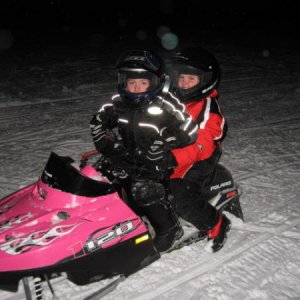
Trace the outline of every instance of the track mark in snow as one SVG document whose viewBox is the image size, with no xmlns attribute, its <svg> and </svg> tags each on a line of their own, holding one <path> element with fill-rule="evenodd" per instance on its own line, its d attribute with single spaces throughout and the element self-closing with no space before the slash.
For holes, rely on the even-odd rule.
<svg viewBox="0 0 300 300">
<path fill-rule="evenodd" d="M 280 122 L 273 123 L 260 125 L 247 127 L 243 128 L 230 128 L 230 132 L 232 133 L 237 132 L 239 133 L 243 131 L 249 132 L 251 130 L 260 130 L 264 129 L 265 130 L 274 129 L 280 128 L 278 129 L 283 129 L 283 130 L 288 128 L 291 129 L 295 129 L 299 128 L 299 118 L 293 118 L 289 120 L 283 120 Z M 292 123 L 292 121 L 295 121 L 295 123 Z"/>
<path fill-rule="evenodd" d="M 68 134 L 75 135 L 83 133 L 88 133 L 89 135 L 89 128 L 78 129 L 74 129 L 74 127 L 70 128 L 67 128 L 59 132 L 56 131 L 58 130 L 49 129 L 45 129 L 37 133 L 38 132 L 30 132 L 26 134 L 22 133 L 14 135 L 9 138 L 5 139 L 6 144 L 3 144 L 3 147 L 7 147 L 7 143 L 11 142 L 24 141 L 33 141 L 35 140 L 40 141 L 42 135 L 44 141 L 55 139 L 60 136 L 67 136 Z"/>
<path fill-rule="evenodd" d="M 292 162 L 284 162 L 281 164 L 275 164 L 273 167 L 261 169 L 262 170 L 248 171 L 246 174 L 237 176 L 235 178 L 236 181 L 238 182 L 249 179 L 255 176 L 257 176 L 268 173 L 272 171 L 280 170 L 281 169 L 285 167 L 292 166 L 293 166 L 298 163 L 297 162 L 293 160 Z M 300 153 L 296 152 L 298 153 L 286 154 L 282 155 L 278 155 L 279 160 L 282 157 L 291 157 L 295 158 L 296 156 L 300 154 Z"/>
<path fill-rule="evenodd" d="M 112 94 L 112 92 L 105 92 L 101 93 L 92 95 L 84 96 L 77 96 L 64 98 L 48 99 L 47 98 L 38 100 L 28 101 L 24 101 L 22 100 L 14 102 L 7 102 L 9 101 L 0 104 L 0 108 L 15 107 L 19 107 L 31 105 L 31 106 L 34 105 L 34 106 L 43 104 L 59 102 L 68 101 L 72 101 L 85 99 L 98 97 L 105 96 L 111 96 Z M 111 87 L 112 89 L 114 85 L 111 85 Z"/>
<path fill-rule="evenodd" d="M 233 230 L 246 231 L 250 232 L 267 233 L 272 233 L 275 235 L 281 235 L 290 238 L 296 239 L 300 239 L 300 232 L 292 231 L 286 231 L 279 233 L 276 232 L 277 228 L 267 226 L 263 226 L 247 224 L 242 224 L 244 225 L 236 225 L 231 229 Z"/>
<path fill-rule="evenodd" d="M 153 291 L 143 293 L 132 299 L 139 300 L 144 300 L 153 299 L 167 292 L 172 289 L 177 287 L 199 276 L 211 271 L 215 269 L 219 266 L 233 261 L 238 258 L 245 252 L 259 244 L 266 241 L 271 238 L 275 236 L 279 235 L 291 228 L 296 226 L 300 224 L 300 218 L 296 218 L 288 223 L 289 224 L 284 224 L 277 227 L 271 232 L 266 232 L 257 238 L 250 242 L 246 244 L 239 247 L 231 252 L 224 255 L 224 253 L 215 253 L 214 256 L 215 260 L 211 260 L 206 263 L 201 263 L 185 271 L 180 274 L 174 279 L 159 287 L 156 287 Z"/>
</svg>

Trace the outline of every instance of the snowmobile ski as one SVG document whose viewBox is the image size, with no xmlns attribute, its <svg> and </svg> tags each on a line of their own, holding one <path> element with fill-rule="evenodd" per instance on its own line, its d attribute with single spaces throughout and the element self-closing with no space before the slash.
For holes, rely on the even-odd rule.
<svg viewBox="0 0 300 300">
<path fill-rule="evenodd" d="M 89 297 L 84 298 L 84 300 L 96 300 L 100 299 L 111 292 L 117 287 L 119 283 L 125 280 L 126 278 L 124 275 L 120 275 L 119 277 L 110 283 L 103 287 L 97 291 L 88 296 Z"/>
</svg>

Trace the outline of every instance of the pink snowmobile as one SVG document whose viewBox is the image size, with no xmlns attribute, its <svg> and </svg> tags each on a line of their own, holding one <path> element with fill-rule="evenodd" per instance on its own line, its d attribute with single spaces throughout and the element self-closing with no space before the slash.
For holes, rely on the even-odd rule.
<svg viewBox="0 0 300 300">
<path fill-rule="evenodd" d="M 54 274 L 65 272 L 69 280 L 79 285 L 83 285 L 106 278 L 120 275 L 115 284 L 124 278 L 150 264 L 160 258 L 160 254 L 154 247 L 151 235 L 143 219 L 134 212 L 120 196 L 112 184 L 91 165 L 87 164 L 80 169 L 75 167 L 72 159 L 60 156 L 52 152 L 41 176 L 37 182 L 18 191 L 0 201 L 0 289 L 11 291 L 18 291 L 19 280 L 23 280 L 25 291 L 29 292 L 26 279 L 30 276 L 42 278 L 47 281 L 51 290 L 49 279 Z M 219 176 L 213 186 L 214 197 L 210 200 L 219 210 L 226 210 L 243 219 L 238 197 L 238 193 L 231 176 L 225 168 L 220 166 Z M 182 245 L 187 244 L 185 239 Z"/>
</svg>

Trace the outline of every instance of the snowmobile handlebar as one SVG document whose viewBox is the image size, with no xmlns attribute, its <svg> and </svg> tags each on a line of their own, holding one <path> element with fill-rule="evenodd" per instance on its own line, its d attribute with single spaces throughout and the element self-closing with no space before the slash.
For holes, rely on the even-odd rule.
<svg viewBox="0 0 300 300">
<path fill-rule="evenodd" d="M 166 170 L 159 169 L 144 158 L 140 151 L 136 151 L 136 155 L 133 156 L 128 153 L 125 153 L 121 156 L 117 158 L 113 159 L 106 157 L 95 150 L 91 150 L 86 152 L 81 155 L 80 166 L 81 168 L 85 166 L 90 158 L 99 155 L 101 156 L 91 165 L 97 170 L 100 171 L 103 175 L 108 177 L 108 179 L 118 178 L 123 179 L 127 178 L 129 176 L 137 180 L 144 179 L 158 181 L 165 181 L 169 176 L 170 169 Z"/>
</svg>

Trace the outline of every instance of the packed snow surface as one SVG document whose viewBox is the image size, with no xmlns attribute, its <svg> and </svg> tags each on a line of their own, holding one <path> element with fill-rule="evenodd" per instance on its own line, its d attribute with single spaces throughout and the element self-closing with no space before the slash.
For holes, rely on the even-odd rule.
<svg viewBox="0 0 300 300">
<path fill-rule="evenodd" d="M 299 187 L 300 165 L 300 85 L 299 48 L 283 44 L 239 44 L 228 41 L 201 45 L 214 52 L 221 65 L 222 75 L 220 90 L 220 103 L 229 124 L 229 131 L 223 145 L 222 163 L 230 169 L 235 180 L 242 189 L 241 203 L 245 218 L 245 224 L 229 215 L 233 224 L 226 244 L 220 252 L 213 254 L 205 251 L 206 241 L 202 241 L 165 255 L 159 260 L 129 277 L 102 299 L 140 299 L 239 300 L 300 299 L 300 196 Z M 81 153 L 93 149 L 89 128 L 89 120 L 101 104 L 109 100 L 115 89 L 114 60 L 119 53 L 119 47 L 108 47 L 82 51 L 61 47 L 45 48 L 21 48 L 2 54 L 1 61 L 2 65 L 0 86 L 0 136 L 1 143 L 0 198 L 37 180 L 51 151 L 79 160 Z M 81 287 L 69 282 L 63 276 L 52 280 L 58 299 L 82 299 L 106 284 L 108 280 Z M 17 293 L 0 292 L 0 299 L 5 300 L 25 299 L 21 283 Z M 46 299 L 51 299 L 51 293 L 46 288 L 44 295 Z"/>
</svg>

